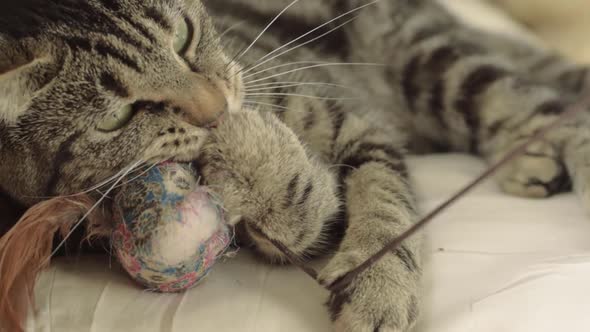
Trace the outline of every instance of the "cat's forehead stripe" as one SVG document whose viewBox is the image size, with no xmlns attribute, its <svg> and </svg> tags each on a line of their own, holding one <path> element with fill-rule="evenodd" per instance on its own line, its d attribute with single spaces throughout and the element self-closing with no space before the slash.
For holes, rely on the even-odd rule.
<svg viewBox="0 0 590 332">
<path fill-rule="evenodd" d="M 165 16 L 161 11 L 153 7 L 150 7 L 145 10 L 145 16 L 151 20 L 164 30 L 168 31 L 169 32 L 173 32 L 174 28 L 172 22 L 167 18 Z"/>
<path fill-rule="evenodd" d="M 145 38 L 152 44 L 157 44 L 157 39 L 155 35 L 151 32 L 144 26 L 136 20 L 126 14 L 122 13 L 118 13 L 118 16 L 137 31 L 140 34 Z"/>
<path fill-rule="evenodd" d="M 101 42 L 97 42 L 94 46 L 94 50 L 99 54 L 105 57 L 110 57 L 117 60 L 121 63 L 134 70 L 142 74 L 143 70 L 138 61 L 130 56 L 121 51 L 106 43 Z"/>
<path fill-rule="evenodd" d="M 110 73 L 104 72 L 101 76 L 99 80 L 101 86 L 107 90 L 113 93 L 117 96 L 123 98 L 128 98 L 130 95 L 130 93 L 126 86 L 116 77 Z"/>
</svg>

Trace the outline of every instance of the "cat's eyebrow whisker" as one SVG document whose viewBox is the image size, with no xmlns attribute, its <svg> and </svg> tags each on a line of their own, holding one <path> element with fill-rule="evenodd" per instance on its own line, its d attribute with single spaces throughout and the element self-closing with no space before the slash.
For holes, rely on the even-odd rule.
<svg viewBox="0 0 590 332">
<path fill-rule="evenodd" d="M 246 93 L 245 96 L 248 97 L 255 97 L 276 96 L 282 96 L 299 97 L 312 99 L 323 100 L 356 100 L 360 98 L 355 98 L 351 97 L 349 98 L 345 97 L 341 98 L 335 97 L 325 97 L 309 95 L 300 94 L 288 93 L 254 93 L 250 94 Z"/>
<path fill-rule="evenodd" d="M 298 0 L 294 0 L 288 5 L 271 20 L 271 21 L 256 37 L 246 48 L 235 57 L 234 58 L 230 63 L 232 63 L 227 69 L 226 67 L 226 72 L 233 68 L 239 59 L 245 55 L 256 43 L 277 20 L 290 8 L 298 2 L 300 1 Z"/>
<path fill-rule="evenodd" d="M 307 86 L 330 87 L 346 89 L 351 90 L 357 90 L 357 89 L 349 86 L 320 82 L 292 82 L 290 83 L 281 83 L 274 85 L 269 85 L 257 87 L 256 86 L 250 87 L 246 86 L 245 92 L 265 91 L 269 90 L 289 88 L 292 87 Z"/>
<path fill-rule="evenodd" d="M 309 66 L 302 67 L 291 70 L 285 72 L 279 73 L 255 80 L 247 81 L 246 84 L 249 84 L 263 81 L 300 71 L 310 69 L 322 67 L 335 66 L 378 66 L 382 67 L 387 65 L 382 64 L 372 63 L 349 63 L 343 62 L 345 63 L 326 63 Z"/>
<path fill-rule="evenodd" d="M 58 244 L 51 254 L 47 259 L 42 266 L 46 264 L 63 246 L 71 236 L 88 216 L 99 206 L 116 187 L 127 175 L 139 165 L 143 164 L 143 160 L 139 160 L 133 164 L 125 170 L 111 186 L 79 220 L 71 229 L 61 242 Z"/>
<path fill-rule="evenodd" d="M 301 44 L 291 48 L 272 57 L 260 62 L 261 60 L 257 61 L 254 65 L 242 70 L 243 73 L 247 73 L 273 60 L 297 49 L 313 42 L 324 37 L 329 34 L 339 29 L 345 25 L 357 18 L 353 17 L 343 23 L 319 36 L 316 37 Z M 312 29 L 308 34 L 314 31 Z M 290 43 L 284 45 L 283 47 L 290 44 Z M 283 48 L 281 47 L 276 50 Z M 272 53 L 275 51 L 271 52 Z"/>
</svg>

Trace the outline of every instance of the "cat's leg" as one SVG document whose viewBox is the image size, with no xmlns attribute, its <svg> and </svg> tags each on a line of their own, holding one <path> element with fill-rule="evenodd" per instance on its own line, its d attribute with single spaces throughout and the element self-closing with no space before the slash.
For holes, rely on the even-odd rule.
<svg viewBox="0 0 590 332">
<path fill-rule="evenodd" d="M 420 36 L 415 38 L 404 37 L 397 56 L 392 62 L 393 71 L 399 74 L 399 85 L 413 121 L 416 135 L 438 142 L 445 142 L 451 149 L 470 152 L 481 155 L 491 161 L 497 160 L 557 118 L 574 99 L 569 99 L 572 95 L 545 83 L 537 83 L 538 77 L 524 73 L 516 62 L 501 52 L 495 52 L 485 45 L 486 40 L 479 35 L 470 35 L 458 25 L 452 28 L 436 30 L 424 19 L 414 21 L 409 18 L 408 25 L 400 30 L 399 36 Z M 590 158 L 590 141 L 589 114 L 582 114 L 567 125 L 552 131 L 545 140 L 530 147 L 525 154 L 499 173 L 497 177 L 502 188 L 507 192 L 524 196 L 545 197 L 565 189 L 570 179 L 586 203 L 590 202 L 587 187 L 590 177 L 587 162 Z"/>
<path fill-rule="evenodd" d="M 587 84 L 586 70 L 571 65 L 571 74 L 566 74 L 567 61 L 556 59 L 552 69 L 541 61 L 545 53 L 527 46 L 519 47 L 498 37 L 466 27 L 434 1 L 420 0 L 416 1 L 395 0 L 381 2 L 369 7 L 352 24 L 349 33 L 361 50 L 375 50 L 357 53 L 358 58 L 390 64 L 390 78 L 392 88 L 405 100 L 407 115 L 412 119 L 414 135 L 450 149 L 469 152 L 480 155 L 491 161 L 497 160 L 556 118 L 575 97 L 577 89 Z M 526 154 L 497 175 L 500 185 L 507 192 L 523 196 L 544 197 L 563 190 L 571 178 L 576 188 L 588 203 L 587 185 L 590 175 L 585 164 L 590 159 L 588 115 L 581 115 L 568 126 L 554 130 L 547 139 L 530 147 Z M 355 1 L 349 0 L 347 4 L 354 6 Z M 561 83 L 567 87 L 554 88 Z"/>
<path fill-rule="evenodd" d="M 461 44 L 467 50 L 494 54 L 510 59 L 514 71 L 521 73 L 530 80 L 550 85 L 559 90 L 574 94 L 578 94 L 590 88 L 590 67 L 577 64 L 561 56 L 540 43 L 531 45 L 528 41 L 480 30 L 466 25 L 454 16 L 442 5 L 430 0 L 393 0 L 379 2 L 363 8 L 359 13 L 359 17 L 345 27 L 350 38 L 355 45 L 353 54 L 357 59 L 387 63 L 395 62 L 405 51 L 419 44 L 438 39 L 446 39 L 449 44 Z M 361 0 L 344 0 L 337 3 L 335 11 L 337 13 L 353 9 L 369 2 Z M 449 55 L 440 53 L 436 56 L 444 57 Z"/>
<path fill-rule="evenodd" d="M 339 164 L 343 195 L 346 201 L 347 223 L 346 232 L 339 249 L 331 261 L 321 272 L 321 280 L 327 286 L 352 269 L 358 266 L 410 227 L 416 218 L 414 197 L 410 186 L 401 146 L 400 136 L 393 128 L 383 129 L 374 126 L 375 121 L 368 121 L 345 111 L 334 145 L 335 163 Z M 407 331 L 417 320 L 419 309 L 419 287 L 422 269 L 420 253 L 421 237 L 414 237 L 356 278 L 348 287 L 333 291 L 328 304 L 337 331 L 349 332 L 380 331 Z"/>
<path fill-rule="evenodd" d="M 335 255 L 320 273 L 321 282 L 327 286 L 363 262 L 411 226 L 416 219 L 415 202 L 410 186 L 402 148 L 406 140 L 387 119 L 381 118 L 382 113 L 366 108 L 355 111 L 350 104 L 343 104 L 303 99 L 296 96 L 315 93 L 301 88 L 287 90 L 293 97 L 282 98 L 279 105 L 288 106 L 290 110 L 280 114 L 283 121 L 318 155 L 338 169 L 340 188 L 346 214 L 341 220 L 346 222 L 344 236 Z M 422 269 L 420 253 L 421 237 L 415 237 L 355 279 L 349 287 L 333 291 L 327 304 L 337 332 L 390 331 L 407 331 L 417 320 L 419 308 L 419 286 Z"/>
<path fill-rule="evenodd" d="M 553 87 L 558 90 L 570 93 L 574 96 L 578 96 L 586 92 L 590 91 L 590 66 L 586 65 L 580 65 L 567 60 L 556 53 L 548 52 L 540 52 L 533 57 L 526 59 L 522 59 L 522 72 L 531 74 L 533 79 L 543 82 Z"/>
<path fill-rule="evenodd" d="M 480 46 L 485 47 L 488 52 L 504 56 L 512 62 L 513 68 L 522 75 L 530 80 L 549 85 L 558 90 L 573 96 L 577 96 L 586 91 L 590 91 L 590 66 L 578 64 L 562 56 L 553 50 L 543 45 L 531 44 L 519 39 L 503 35 L 490 33 L 473 29 L 465 28 L 461 32 L 467 39 L 476 40 L 486 40 Z"/>
<path fill-rule="evenodd" d="M 301 258 L 321 248 L 324 241 L 334 243 L 338 226 L 347 221 L 345 234 L 339 250 L 321 274 L 322 283 L 329 284 L 368 258 L 410 226 L 415 219 L 415 207 L 402 154 L 393 132 L 376 128 L 353 114 L 340 109 L 331 109 L 326 121 L 333 121 L 328 137 L 333 138 L 330 162 L 338 163 L 341 187 L 327 166 L 314 159 L 292 131 L 270 114 L 245 113 L 233 115 L 212 132 L 212 137 L 205 147 L 200 169 L 208 184 L 219 193 L 229 212 L 244 217 L 246 230 L 260 252 L 275 261 L 284 261 L 285 257 L 257 233 L 261 231 L 271 239 L 279 241 Z M 361 275 L 349 287 L 332 293 L 328 304 L 337 331 L 404 331 L 416 321 L 418 314 L 418 289 L 421 272 L 420 239 L 416 237 Z M 338 214 L 341 202 L 336 198 L 339 189 L 345 201 L 346 217 Z M 309 136 L 323 136 L 310 129 Z M 323 115 L 315 120 L 322 121 Z"/>
<path fill-rule="evenodd" d="M 414 198 L 410 186 L 402 148 L 405 144 L 405 138 L 381 112 L 366 107 L 355 109 L 353 103 L 326 101 L 297 97 L 303 95 L 322 96 L 321 92 L 309 90 L 303 86 L 280 91 L 292 97 L 280 97 L 274 103 L 288 107 L 289 111 L 279 113 L 280 117 L 315 154 L 338 169 L 340 189 L 346 214 L 341 220 L 345 222 L 345 233 L 338 250 L 327 266 L 320 273 L 320 278 L 326 286 L 363 262 L 411 226 L 416 217 Z M 405 331 L 414 324 L 418 316 L 419 297 L 418 293 L 421 274 L 420 238 L 416 237 L 405 242 L 403 246 L 386 257 L 357 278 L 349 287 L 333 291 L 327 304 L 337 332 L 390 331 Z"/>
<path fill-rule="evenodd" d="M 337 180 L 327 167 L 311 155 L 293 132 L 272 114 L 247 111 L 228 116 L 217 128 L 212 131 L 199 162 L 199 169 L 207 183 L 220 197 L 231 218 L 240 218 L 244 221 L 239 226 L 253 246 L 255 250 L 273 262 L 280 263 L 286 262 L 286 257 L 271 243 L 267 239 L 280 242 L 300 258 L 305 259 L 325 251 L 330 244 L 329 237 L 340 210 Z"/>
</svg>

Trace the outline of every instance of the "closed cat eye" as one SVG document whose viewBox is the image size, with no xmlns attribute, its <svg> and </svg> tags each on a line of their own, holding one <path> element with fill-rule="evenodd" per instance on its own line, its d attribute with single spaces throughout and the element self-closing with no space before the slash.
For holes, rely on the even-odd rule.
<svg viewBox="0 0 590 332">
<path fill-rule="evenodd" d="M 104 132 L 112 132 L 120 129 L 126 125 L 131 119 L 134 113 L 134 108 L 132 104 L 129 104 L 112 113 L 108 115 L 98 124 L 97 129 Z"/>
<path fill-rule="evenodd" d="M 173 45 L 174 50 L 179 54 L 182 54 L 186 52 L 190 46 L 192 41 L 195 36 L 194 35 L 195 31 L 193 26 L 189 20 L 185 18 L 179 22 L 176 28 Z"/>
</svg>

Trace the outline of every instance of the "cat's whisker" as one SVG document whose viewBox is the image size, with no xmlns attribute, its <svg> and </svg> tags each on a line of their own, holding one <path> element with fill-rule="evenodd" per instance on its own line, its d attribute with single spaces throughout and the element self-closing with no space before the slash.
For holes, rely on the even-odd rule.
<svg viewBox="0 0 590 332">
<path fill-rule="evenodd" d="M 81 195 L 87 194 L 94 191 L 98 192 L 99 194 L 103 194 L 98 190 L 100 189 L 107 186 L 118 179 L 121 176 L 119 175 L 123 173 L 127 170 L 124 168 L 112 176 L 100 183 L 92 187 L 91 188 L 75 194 L 67 196 L 60 196 L 63 197 L 73 197 Z M 130 175 L 138 171 L 147 172 L 139 169 L 145 166 L 147 167 L 148 166 L 142 163 L 134 167 L 127 175 Z M 154 166 L 150 166 L 150 168 L 152 167 Z"/>
<path fill-rule="evenodd" d="M 125 170 L 124 168 L 118 172 L 104 180 L 96 184 L 91 187 L 76 193 L 67 195 L 42 196 L 24 196 L 28 198 L 39 199 L 50 199 L 58 197 L 65 198 L 70 198 L 79 196 L 92 193 L 93 192 L 97 192 L 101 188 L 107 186 L 118 178 Z M 131 171 L 130 174 L 138 170 L 141 167 L 137 167 Z"/>
<path fill-rule="evenodd" d="M 227 74 L 234 66 L 239 64 L 238 59 L 239 61 L 239 55 L 244 48 L 241 48 L 243 49 L 237 51 L 234 55 L 228 62 L 225 66 L 224 73 Z M 235 44 L 235 41 L 231 40 L 233 41 L 230 41 L 231 45 Z M 230 47 L 228 46 L 228 48 L 232 48 Z"/>
<path fill-rule="evenodd" d="M 290 83 L 285 83 L 274 85 L 269 85 L 262 87 L 246 87 L 245 91 L 246 93 L 250 92 L 263 91 L 288 88 L 294 87 L 307 86 L 327 87 L 340 88 L 350 90 L 359 90 L 349 86 L 320 82 L 292 82 Z"/>
<path fill-rule="evenodd" d="M 302 67 L 284 72 L 272 75 L 262 78 L 254 80 L 248 81 L 246 82 L 247 84 L 259 82 L 267 80 L 285 75 L 292 73 L 310 69 L 322 67 L 337 66 L 377 66 L 381 67 L 385 66 L 384 64 L 370 63 L 348 63 L 326 63 L 315 65 Z"/>
<path fill-rule="evenodd" d="M 289 110 L 289 108 L 287 107 L 274 104 L 270 103 L 260 102 L 248 100 L 244 100 L 244 105 L 248 105 L 249 104 L 251 105 L 266 106 L 274 108 L 278 108 L 284 111 Z"/>
<path fill-rule="evenodd" d="M 317 85 L 335 87 L 343 88 L 353 90 L 358 90 L 358 88 L 351 86 L 344 85 L 325 82 L 317 82 L 295 81 L 280 81 L 276 82 L 259 83 L 253 84 L 244 84 L 245 89 L 272 87 L 282 85 Z"/>
<path fill-rule="evenodd" d="M 320 100 L 339 100 L 337 101 L 346 100 L 357 100 L 360 98 L 346 97 L 325 97 L 309 95 L 300 94 L 288 93 L 254 93 L 250 94 L 245 94 L 246 97 L 257 97 L 280 96 L 299 97 Z"/>
<path fill-rule="evenodd" d="M 139 160 L 126 169 L 115 182 L 104 194 L 101 198 L 97 200 L 95 204 L 87 211 L 71 229 L 61 242 L 59 243 L 48 258 L 47 261 L 49 261 L 63 246 L 71 236 L 88 216 L 104 201 L 108 194 L 110 194 L 116 187 L 127 175 L 139 165 L 143 164 L 143 160 Z M 48 263 L 49 262 L 45 262 L 42 266 Z"/>
<path fill-rule="evenodd" d="M 163 160 L 153 163 L 152 165 L 138 175 L 134 177 L 129 180 L 122 183 L 116 187 L 114 188 L 118 188 L 128 184 L 135 181 L 147 173 L 155 167 L 160 164 L 162 163 L 167 159 L 163 159 Z"/>
<path fill-rule="evenodd" d="M 355 17 L 348 20 L 323 34 L 294 47 L 287 50 L 274 56 L 252 66 L 242 71 L 245 74 L 273 60 L 293 51 L 299 48 L 318 40 L 335 31 L 357 18 Z M 281 49 L 280 47 L 276 50 Z M 291 43 L 285 44 L 287 45 Z"/>
<path fill-rule="evenodd" d="M 340 19 L 346 16 L 356 12 L 366 7 L 375 4 L 381 0 L 376 0 L 371 2 L 353 9 L 338 16 L 326 22 L 304 34 L 299 37 L 276 49 L 267 54 L 258 60 L 254 64 L 260 63 L 258 62 L 263 61 L 273 54 L 290 45 L 296 42 L 314 32 Z"/>
<path fill-rule="evenodd" d="M 242 52 L 238 53 L 238 55 L 232 59 L 233 64 L 229 66 L 226 70 L 226 72 L 230 70 L 233 68 L 239 59 L 245 55 L 267 31 L 286 11 L 298 2 L 300 1 L 298 0 L 294 0 L 288 5 L 280 12 L 276 15 L 273 19 L 255 38 Z"/>
<path fill-rule="evenodd" d="M 237 55 L 239 54 L 236 54 L 233 58 L 229 60 L 225 67 L 224 72 L 226 75 L 231 69 L 232 68 L 239 63 L 237 60 Z"/>
<path fill-rule="evenodd" d="M 225 43 L 225 47 L 219 50 L 219 53 L 221 57 L 226 57 L 227 55 L 224 51 L 224 49 L 232 49 L 236 42 L 235 38 L 228 41 L 230 42 Z M 218 37 L 221 41 L 225 35 L 230 32 L 237 27 L 247 22 L 245 21 L 240 21 L 237 23 L 232 25 L 225 30 Z M 234 64 L 235 59 L 236 61 L 238 51 L 232 58 L 224 67 L 224 71 L 226 74 L 229 69 L 230 69 L 229 66 Z"/>
<path fill-rule="evenodd" d="M 122 169 L 114 175 L 90 188 L 79 193 L 67 196 L 62 196 L 65 197 L 70 197 L 82 195 L 87 194 L 93 191 L 98 191 L 99 189 L 107 186 L 121 176 L 119 175 L 123 173 L 127 170 L 123 169 Z M 131 170 L 130 173 L 131 174 L 137 171 L 141 166 L 142 165 L 138 165 L 138 166 Z"/>
<path fill-rule="evenodd" d="M 279 82 L 269 82 L 265 83 L 249 84 L 244 84 L 244 87 L 248 88 L 257 87 L 262 87 L 275 85 L 288 84 L 307 83 L 309 82 L 297 81 L 281 81 Z"/>
<path fill-rule="evenodd" d="M 329 165 L 328 169 L 341 168 L 348 168 L 352 170 L 357 170 L 357 168 L 349 165 L 343 164 L 334 164 L 330 166 Z"/>
<path fill-rule="evenodd" d="M 98 190 L 94 190 L 98 193 L 103 197 L 106 199 L 112 199 L 111 197 L 107 196 L 107 194 L 102 192 L 101 190 L 97 189 Z"/>
<path fill-rule="evenodd" d="M 222 38 L 228 33 L 237 27 L 247 22 L 242 20 L 232 25 L 222 32 L 218 37 L 220 39 Z"/>
<path fill-rule="evenodd" d="M 286 63 L 279 65 L 277 65 L 263 69 L 254 73 L 253 73 L 243 76 L 243 79 L 246 79 L 250 77 L 258 75 L 265 72 L 271 71 L 275 69 L 292 66 L 295 65 L 301 65 L 305 64 L 309 65 L 320 64 L 325 64 L 330 62 L 318 61 L 297 61 L 295 62 Z"/>
</svg>

